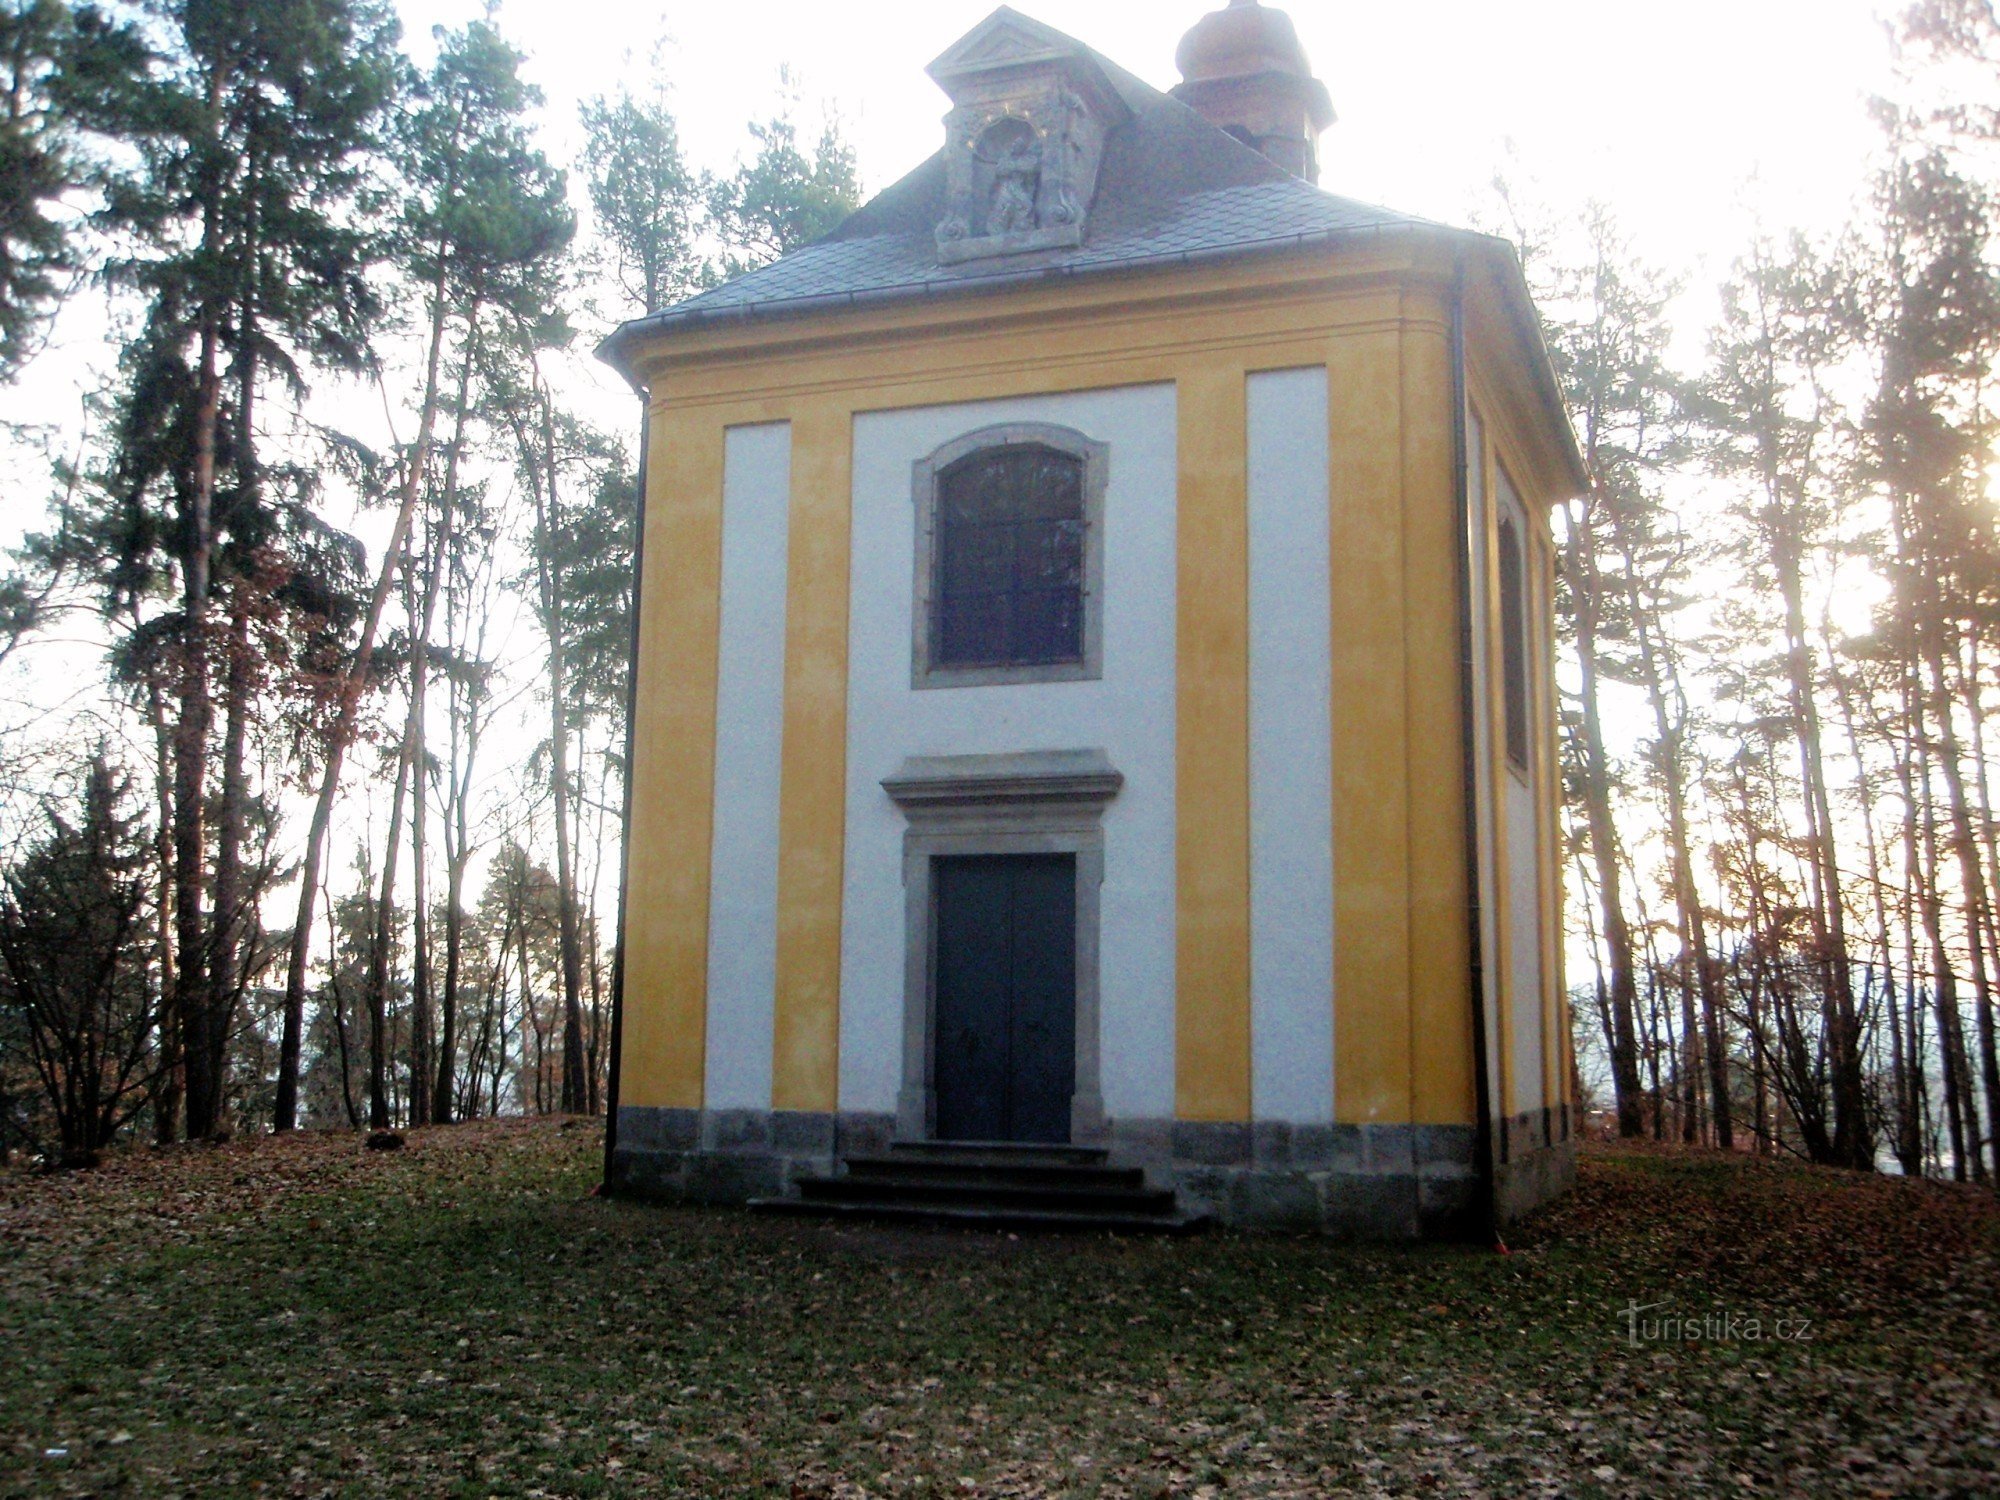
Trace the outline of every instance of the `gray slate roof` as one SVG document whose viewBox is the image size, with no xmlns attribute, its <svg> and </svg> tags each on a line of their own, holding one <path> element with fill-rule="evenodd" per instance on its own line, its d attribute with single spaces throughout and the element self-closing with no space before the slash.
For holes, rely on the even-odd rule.
<svg viewBox="0 0 2000 1500">
<path fill-rule="evenodd" d="M 649 333 L 716 321 L 780 316 L 849 303 L 913 299 L 950 291 L 1131 269 L 1153 264 L 1248 253 L 1407 226 L 1444 227 L 1325 192 L 1291 175 L 1170 96 L 1096 57 L 1134 115 L 1108 139 L 1096 198 L 1081 247 L 996 257 L 946 267 L 938 261 L 933 233 L 945 214 L 946 168 L 941 152 L 875 198 L 824 239 L 646 319 L 630 322 L 607 339 L 605 353 L 615 360 L 622 346 Z"/>
</svg>

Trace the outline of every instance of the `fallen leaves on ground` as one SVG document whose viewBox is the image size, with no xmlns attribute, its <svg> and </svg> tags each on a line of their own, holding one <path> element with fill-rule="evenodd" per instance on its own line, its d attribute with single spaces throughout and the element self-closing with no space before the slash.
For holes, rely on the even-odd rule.
<svg viewBox="0 0 2000 1500">
<path fill-rule="evenodd" d="M 602 1144 L 595 1126 L 542 1121 L 412 1131 L 402 1152 L 369 1152 L 362 1137 L 330 1134 L 123 1152 L 89 1174 L 0 1179 L 0 1494 L 520 1495 L 1022 1496 L 1623 1495 L 1982 1496 L 2000 1492 L 2000 1208 L 1991 1192 L 1665 1151 L 1587 1153 L 1576 1191 L 1516 1236 L 1510 1257 L 1465 1247 L 1358 1248 L 1309 1239 L 1216 1234 L 1191 1241 L 987 1235 L 824 1226 L 592 1198 Z"/>
</svg>

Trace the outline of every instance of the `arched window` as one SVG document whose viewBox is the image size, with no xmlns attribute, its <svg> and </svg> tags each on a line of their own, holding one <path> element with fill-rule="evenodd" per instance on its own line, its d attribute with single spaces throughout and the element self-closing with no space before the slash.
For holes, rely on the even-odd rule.
<svg viewBox="0 0 2000 1500">
<path fill-rule="evenodd" d="M 1098 637 L 1104 447 L 1065 429 L 1024 424 L 977 433 L 950 445 L 918 466 L 919 554 L 916 685 L 920 687 L 1091 678 L 1101 675 Z"/>
</svg>

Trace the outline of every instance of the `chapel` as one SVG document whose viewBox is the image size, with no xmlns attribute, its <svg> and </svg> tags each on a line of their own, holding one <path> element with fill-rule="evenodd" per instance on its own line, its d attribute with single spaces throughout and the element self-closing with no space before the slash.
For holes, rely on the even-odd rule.
<svg viewBox="0 0 2000 1500">
<path fill-rule="evenodd" d="M 936 153 L 817 243 L 614 333 L 602 352 L 647 402 L 633 725 L 607 1188 L 795 1213 L 1176 1229 L 1207 1221 L 1392 1239 L 1485 1236 L 1570 1183 L 1577 1121 L 1561 945 L 1551 511 L 1587 483 L 1516 253 L 1506 242 L 1341 197 L 1332 100 L 1282 11 L 1235 0 L 1188 31 L 1165 92 L 1044 22 L 1002 6 L 929 66 L 946 111 Z"/>
</svg>

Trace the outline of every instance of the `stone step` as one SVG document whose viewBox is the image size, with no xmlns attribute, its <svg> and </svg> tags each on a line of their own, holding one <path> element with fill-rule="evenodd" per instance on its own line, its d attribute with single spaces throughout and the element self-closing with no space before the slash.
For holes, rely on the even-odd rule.
<svg viewBox="0 0 2000 1500">
<path fill-rule="evenodd" d="M 831 1174 L 798 1177 L 788 1197 L 753 1200 L 752 1206 L 765 1212 L 989 1228 L 1182 1233 L 1203 1222 L 1182 1213 L 1172 1190 L 1147 1188 L 1142 1168 L 1109 1166 L 1106 1148 L 1017 1142 L 894 1142 L 886 1151 L 846 1156 Z"/>
<path fill-rule="evenodd" d="M 1146 1182 L 1142 1168 L 1035 1159 L 981 1159 L 959 1154 L 941 1156 L 891 1152 L 885 1155 L 851 1155 L 843 1159 L 849 1178 L 888 1183 L 911 1181 L 958 1181 L 973 1173 L 982 1180 L 1013 1186 L 1073 1186 L 1113 1190 L 1142 1188 Z"/>
<path fill-rule="evenodd" d="M 1112 1213 L 1116 1215 L 1172 1215 L 1177 1205 L 1172 1191 L 1132 1186 L 1105 1187 L 1089 1184 L 1023 1184 L 995 1181 L 989 1173 L 965 1173 L 947 1180 L 899 1179 L 880 1180 L 850 1175 L 798 1178 L 796 1185 L 802 1200 L 820 1202 L 878 1202 L 949 1207 L 982 1206 L 1001 1208 Z"/>
<path fill-rule="evenodd" d="M 914 1204 L 874 1199 L 835 1201 L 799 1198 L 754 1198 L 749 1205 L 755 1211 L 789 1216 L 948 1226 L 973 1229 L 1089 1233 L 1097 1232 L 1181 1235 L 1206 1228 L 1208 1219 L 1177 1212 L 1165 1215 L 973 1205 Z"/>
<path fill-rule="evenodd" d="M 994 1164 L 1025 1163 L 1100 1165 L 1109 1158 L 1108 1148 L 1065 1144 L 1003 1141 L 975 1141 L 934 1140 L 930 1141 L 894 1141 L 888 1146 L 889 1154 L 900 1158 L 969 1161 Z"/>
</svg>

